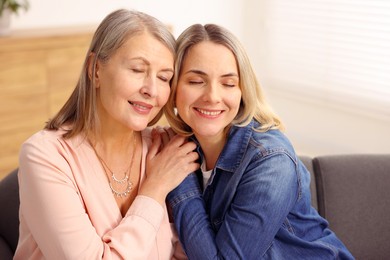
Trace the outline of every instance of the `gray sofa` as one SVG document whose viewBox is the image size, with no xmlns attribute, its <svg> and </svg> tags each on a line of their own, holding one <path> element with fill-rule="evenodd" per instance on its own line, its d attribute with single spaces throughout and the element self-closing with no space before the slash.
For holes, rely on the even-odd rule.
<svg viewBox="0 0 390 260">
<path fill-rule="evenodd" d="M 373 155 L 371 154 L 356 154 L 352 155 L 344 155 L 322 156 L 313 158 L 301 156 L 301 159 L 310 171 L 312 176 L 311 186 L 312 196 L 312 203 L 317 209 L 320 214 L 328 220 L 330 227 L 344 243 L 356 259 L 367 260 L 373 259 L 378 260 L 390 259 L 390 154 Z"/>
<path fill-rule="evenodd" d="M 313 158 L 303 156 L 299 157 L 311 173 L 312 179 L 311 185 L 312 203 L 322 216 L 328 220 L 331 228 L 346 245 L 352 253 L 356 259 L 373 260 L 390 259 L 390 154 L 383 155 L 355 154 L 350 155 L 321 156 Z M 19 204 L 17 174 L 17 169 L 0 181 L 0 206 L 3 210 L 0 215 L 0 260 L 12 259 L 16 247 L 18 236 L 18 212 Z"/>
<path fill-rule="evenodd" d="M 19 207 L 19 193 L 18 191 L 19 187 L 17 177 L 17 169 L 13 171 L 0 181 L 0 206 L 2 209 L 0 215 L 0 259 L 5 260 L 12 259 L 14 253 L 17 245 L 19 232 L 18 233 L 19 225 L 18 211 Z"/>
</svg>

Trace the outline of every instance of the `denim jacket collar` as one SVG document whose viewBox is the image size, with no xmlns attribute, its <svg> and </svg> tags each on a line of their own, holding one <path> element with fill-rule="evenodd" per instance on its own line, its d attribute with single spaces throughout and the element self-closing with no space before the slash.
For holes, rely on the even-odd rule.
<svg viewBox="0 0 390 260">
<path fill-rule="evenodd" d="M 237 168 L 240 164 L 243 159 L 249 143 L 252 133 L 252 128 L 258 126 L 255 126 L 255 121 L 252 120 L 249 124 L 249 127 L 241 127 L 233 125 L 230 130 L 228 136 L 226 143 L 217 161 L 216 168 L 233 173 Z M 190 139 L 194 141 L 198 146 L 197 151 L 201 156 L 201 164 L 204 156 L 201 148 L 199 143 L 195 136 L 192 136 Z M 240 140 L 240 142 L 229 142 L 229 139 Z"/>
</svg>

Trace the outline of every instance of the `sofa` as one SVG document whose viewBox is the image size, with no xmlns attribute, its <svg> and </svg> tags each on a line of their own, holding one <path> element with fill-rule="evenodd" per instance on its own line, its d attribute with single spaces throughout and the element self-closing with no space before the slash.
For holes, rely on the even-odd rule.
<svg viewBox="0 0 390 260">
<path fill-rule="evenodd" d="M 390 154 L 350 154 L 348 155 L 341 155 L 321 156 L 313 158 L 304 156 L 300 158 L 311 173 L 311 182 L 312 204 L 325 219 L 329 222 L 329 226 L 344 243 L 357 260 L 379 260 L 390 259 Z"/>
<path fill-rule="evenodd" d="M 14 253 L 17 245 L 19 232 L 19 219 L 18 215 L 19 203 L 19 194 L 18 190 L 19 188 L 17 176 L 17 169 L 15 169 L 0 181 L 0 206 L 2 209 L 0 215 L 0 259 L 5 260 L 12 259 Z"/>
<path fill-rule="evenodd" d="M 327 219 L 331 228 L 349 249 L 356 259 L 373 260 L 390 259 L 390 154 L 350 154 L 345 155 L 320 156 L 312 158 L 308 156 L 299 156 L 302 161 L 311 173 L 311 183 L 312 203 L 322 216 Z M 0 215 L 0 260 L 12 259 L 16 248 L 18 237 L 18 228 L 19 222 L 18 218 L 19 198 L 18 193 L 17 170 L 15 170 L 0 181 L 0 207 L 4 209 Z"/>
</svg>

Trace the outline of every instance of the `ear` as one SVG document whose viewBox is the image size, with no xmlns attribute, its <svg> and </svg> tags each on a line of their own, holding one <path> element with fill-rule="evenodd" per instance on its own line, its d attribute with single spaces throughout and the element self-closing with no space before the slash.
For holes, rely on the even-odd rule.
<svg viewBox="0 0 390 260">
<path fill-rule="evenodd" d="M 93 83 L 95 87 L 95 88 L 99 88 L 99 79 L 98 75 L 99 69 L 99 62 L 96 58 L 96 54 L 92 52 L 89 54 L 88 61 L 88 76 L 91 82 L 94 81 Z"/>
</svg>

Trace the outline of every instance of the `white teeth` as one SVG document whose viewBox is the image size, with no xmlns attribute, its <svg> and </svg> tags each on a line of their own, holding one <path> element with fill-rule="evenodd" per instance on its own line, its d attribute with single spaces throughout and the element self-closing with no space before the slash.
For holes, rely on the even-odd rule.
<svg viewBox="0 0 390 260">
<path fill-rule="evenodd" d="M 216 116 L 222 113 L 220 112 L 222 111 L 208 111 L 197 108 L 199 109 L 196 110 L 205 115 L 212 116 Z"/>
<path fill-rule="evenodd" d="M 145 109 L 143 110 L 148 109 L 147 107 L 137 104 L 130 102 L 129 101 L 130 104 L 141 109 Z"/>
</svg>

